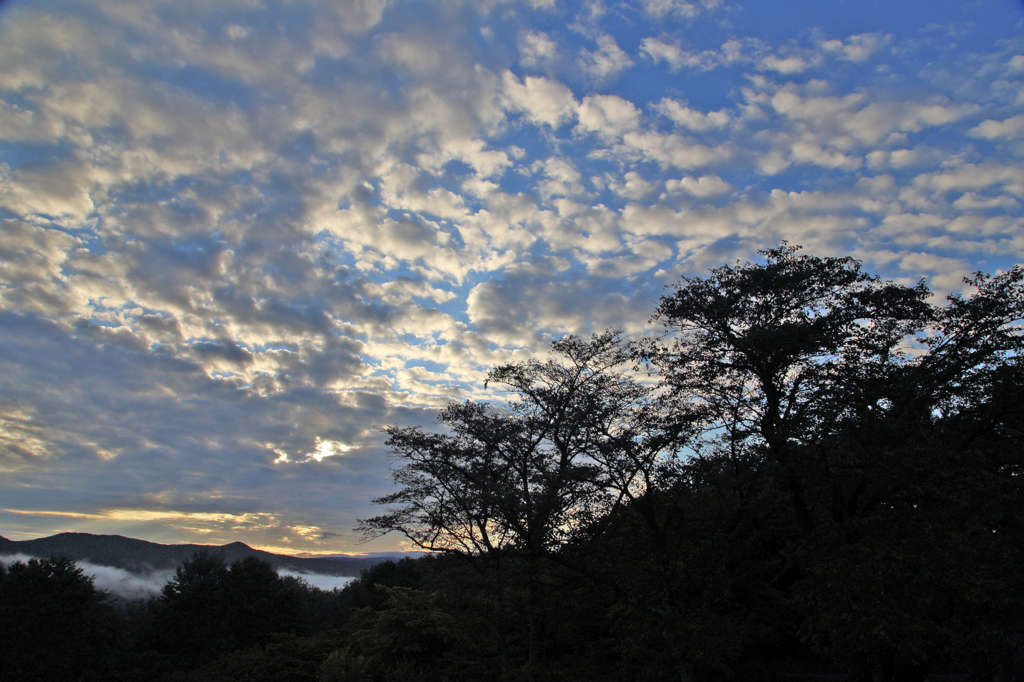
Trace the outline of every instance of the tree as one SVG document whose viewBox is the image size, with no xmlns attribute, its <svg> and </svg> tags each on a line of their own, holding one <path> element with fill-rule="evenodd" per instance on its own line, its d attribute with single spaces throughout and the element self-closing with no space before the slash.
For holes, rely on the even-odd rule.
<svg viewBox="0 0 1024 682">
<path fill-rule="evenodd" d="M 975 291 L 938 304 L 923 283 L 907 286 L 871 277 L 853 258 L 818 258 L 786 244 L 763 251 L 764 261 L 714 268 L 707 278 L 685 278 L 661 301 L 653 318 L 662 332 L 632 346 L 632 359 L 615 333 L 555 342 L 553 359 L 496 366 L 487 379 L 507 386 L 513 398 L 505 404 L 453 403 L 440 413 L 440 429 L 387 427 L 398 491 L 378 500 L 388 511 L 360 527 L 368 537 L 399 531 L 420 548 L 468 559 L 476 567 L 503 567 L 462 590 L 499 588 L 493 594 L 510 595 L 528 619 L 527 673 L 557 671 L 554 655 L 542 657 L 540 641 L 560 648 L 562 669 L 578 671 L 583 660 L 600 676 L 609 658 L 638 666 L 628 676 L 649 679 L 772 679 L 776 673 L 851 673 L 851 679 L 919 682 L 935 671 L 1017 680 L 1024 651 L 1024 512 L 1024 267 L 966 280 Z M 418 613 L 449 613 L 448 604 L 414 592 L 404 593 L 402 607 Z M 647 368 L 658 383 L 653 389 L 621 367 L 632 362 Z M 572 632 L 603 645 L 569 654 Z M 521 640 L 512 635 L 495 649 L 502 658 Z M 508 586 L 500 581 L 519 570 L 526 580 Z"/>
<path fill-rule="evenodd" d="M 868 385 L 835 436 L 817 445 L 822 502 L 833 525 L 817 535 L 816 555 L 809 567 L 810 578 L 795 590 L 796 601 L 809 609 L 803 630 L 819 649 L 867 663 L 885 679 L 923 678 L 935 662 L 1011 678 L 1016 674 L 1006 665 L 1022 652 L 1022 625 L 1019 605 L 1024 597 L 1024 577 L 1019 568 L 1024 562 L 1024 523 L 1019 502 L 1024 498 L 1024 423 L 1020 408 L 1024 393 L 1024 326 L 1024 270 L 1018 266 L 995 276 L 979 274 L 964 281 L 976 290 L 971 296 L 954 295 L 932 310 L 930 325 L 918 339 L 921 351 L 883 384 Z"/>
<path fill-rule="evenodd" d="M 964 650 L 951 655 L 953 645 L 980 652 L 995 638 L 1011 641 L 1020 634 L 1010 595 L 1021 595 L 1021 574 L 1011 566 L 1021 560 L 1021 366 L 1024 268 L 967 280 L 977 293 L 950 296 L 945 306 L 934 305 L 924 284 L 908 287 L 869 276 L 853 258 L 817 258 L 785 244 L 762 252 L 765 262 L 715 268 L 707 278 L 686 278 L 662 300 L 653 319 L 665 332 L 638 345 L 639 356 L 659 378 L 669 406 L 670 429 L 693 454 L 667 490 L 690 490 L 688 499 L 706 499 L 708 491 L 731 487 L 730 495 L 718 496 L 716 518 L 727 524 L 704 523 L 708 533 L 720 534 L 716 546 L 743 547 L 732 534 L 739 527 L 768 551 L 761 564 L 778 566 L 773 585 L 803 641 L 821 656 L 861 674 L 886 679 L 924 679 L 931 664 L 964 662 Z M 788 515 L 779 517 L 770 501 L 778 494 L 785 498 Z M 728 605 L 729 613 L 756 611 L 754 605 Z M 744 586 L 717 582 L 716 595 Z M 707 604 L 710 591 L 683 598 Z M 927 576 L 929 587 L 923 590 L 914 575 Z"/>
<path fill-rule="evenodd" d="M 6 679 L 32 681 L 69 680 L 97 680 L 109 678 L 116 643 L 108 598 L 104 592 L 95 589 L 92 579 L 69 558 L 55 556 L 48 559 L 31 558 L 26 562 L 16 561 L 7 566 L 0 563 L 0 667 Z"/>
<path fill-rule="evenodd" d="M 222 554 L 199 551 L 177 568 L 174 576 L 163 588 L 157 620 L 157 634 L 160 648 L 187 666 L 196 666 L 234 649 L 266 643 L 272 633 L 294 632 L 301 629 L 305 621 L 301 588 L 289 579 L 281 578 L 268 562 L 251 557 L 227 565 Z"/>
<path fill-rule="evenodd" d="M 162 591 L 154 635 L 158 648 L 187 667 L 194 667 L 230 649 L 233 643 L 228 642 L 223 621 L 227 610 L 225 587 L 228 571 L 223 555 L 201 550 L 177 567 L 174 577 L 165 585 Z"/>
<path fill-rule="evenodd" d="M 630 359 L 618 333 L 607 332 L 586 342 L 572 336 L 551 344 L 558 359 L 498 366 L 489 373 L 488 382 L 506 385 L 515 398 L 502 407 L 470 401 L 451 404 L 440 413 L 439 421 L 450 433 L 428 433 L 420 427 L 385 427 L 394 465 L 392 479 L 402 489 L 373 502 L 388 506 L 390 513 L 363 521 L 359 530 L 368 538 L 399 531 L 421 549 L 483 559 L 505 556 L 548 557 L 610 510 L 639 485 L 653 454 L 642 440 L 643 432 L 636 408 L 648 393 L 644 387 L 614 370 Z"/>
<path fill-rule="evenodd" d="M 799 248 L 783 243 L 779 248 L 764 250 L 765 263 L 715 267 L 707 279 L 684 277 L 673 293 L 662 298 L 652 320 L 662 326 L 669 337 L 652 338 L 639 346 L 639 355 L 659 375 L 674 407 L 674 418 L 684 432 L 702 434 L 688 443 L 700 456 L 712 452 L 735 460 L 751 456 L 772 461 L 789 494 L 797 521 L 808 531 L 815 523 L 793 453 L 795 447 L 814 442 L 831 433 L 850 407 L 850 379 L 883 381 L 908 362 L 907 351 L 899 346 L 907 337 L 923 330 L 933 314 L 923 282 L 914 288 L 882 281 L 863 272 L 859 261 L 849 258 L 822 258 L 798 254 Z"/>
<path fill-rule="evenodd" d="M 401 489 L 374 502 L 388 507 L 387 514 L 363 521 L 359 529 L 367 538 L 398 531 L 422 549 L 459 555 L 479 564 L 510 558 L 524 563 L 530 590 L 528 663 L 531 668 L 537 663 L 542 625 L 537 621 L 543 591 L 539 573 L 545 561 L 557 559 L 561 550 L 644 487 L 644 477 L 657 453 L 647 441 L 640 406 L 649 391 L 618 370 L 630 358 L 618 332 L 607 332 L 585 341 L 571 336 L 551 344 L 555 357 L 544 362 L 533 361 L 498 366 L 489 373 L 487 382 L 503 384 L 514 397 L 502 407 L 478 402 L 452 403 L 438 415 L 447 432 L 433 433 L 418 427 L 384 428 L 394 464 L 392 478 Z"/>
</svg>

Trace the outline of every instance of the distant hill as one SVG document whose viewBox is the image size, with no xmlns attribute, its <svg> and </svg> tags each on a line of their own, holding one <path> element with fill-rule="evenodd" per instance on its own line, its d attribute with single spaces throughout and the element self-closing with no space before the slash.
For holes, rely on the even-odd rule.
<svg viewBox="0 0 1024 682">
<path fill-rule="evenodd" d="M 229 564 L 252 555 L 266 561 L 278 569 L 284 568 L 303 573 L 315 573 L 339 576 L 358 576 L 360 571 L 390 558 L 386 556 L 354 557 L 308 558 L 274 554 L 254 549 L 243 543 L 237 542 L 221 546 L 188 544 L 166 545 L 115 535 L 97 535 L 85 533 L 61 533 L 53 536 L 23 541 L 12 541 L 0 536 L 0 554 L 23 554 L 41 557 L 56 555 L 100 565 L 110 566 L 138 573 L 147 573 L 154 570 L 174 569 L 198 551 L 221 552 Z"/>
</svg>

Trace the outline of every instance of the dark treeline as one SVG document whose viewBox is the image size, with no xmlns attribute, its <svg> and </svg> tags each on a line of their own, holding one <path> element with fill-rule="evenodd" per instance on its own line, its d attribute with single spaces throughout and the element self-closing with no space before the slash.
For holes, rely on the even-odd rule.
<svg viewBox="0 0 1024 682">
<path fill-rule="evenodd" d="M 764 262 L 717 268 L 707 278 L 685 278 L 659 302 L 646 339 L 626 345 L 617 331 L 554 342 L 551 358 L 495 367 L 487 381 L 509 390 L 505 404 L 451 403 L 439 416 L 439 428 L 388 427 L 396 492 L 378 501 L 386 510 L 360 527 L 366 537 L 398 532 L 432 555 L 374 566 L 343 590 L 323 593 L 254 559 L 228 564 L 217 555 L 198 555 L 183 566 L 157 599 L 115 607 L 67 560 L 34 561 L 0 570 L 1 668 L 20 680 L 296 680 L 379 682 L 465 680 L 762 680 L 837 679 L 915 682 L 930 679 L 1024 681 L 1024 334 L 1024 268 L 971 280 L 975 292 L 936 303 L 925 285 L 907 286 L 870 277 L 854 259 L 809 257 L 786 244 L 764 252 Z"/>
</svg>

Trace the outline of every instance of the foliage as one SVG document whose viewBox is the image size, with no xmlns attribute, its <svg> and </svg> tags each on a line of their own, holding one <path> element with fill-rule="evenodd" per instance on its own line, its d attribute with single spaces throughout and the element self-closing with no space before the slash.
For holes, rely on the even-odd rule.
<svg viewBox="0 0 1024 682">
<path fill-rule="evenodd" d="M 491 558 L 501 555 L 550 556 L 609 511 L 629 492 L 650 456 L 642 448 L 637 407 L 647 391 L 641 385 L 611 370 L 630 359 L 617 333 L 607 332 L 587 342 L 571 336 L 553 344 L 554 359 L 499 366 L 490 372 L 488 381 L 505 385 L 514 397 L 503 407 L 469 401 L 450 404 L 438 417 L 451 433 L 430 433 L 419 427 L 386 427 L 396 466 L 392 476 L 400 491 L 374 501 L 389 508 L 389 513 L 365 521 L 360 529 L 368 538 L 397 530 L 422 549 L 459 554 L 471 558 Z"/>
<path fill-rule="evenodd" d="M 192 666 L 209 661 L 226 652 L 267 642 L 274 633 L 296 632 L 302 629 L 305 619 L 302 589 L 293 579 L 280 577 L 268 563 L 252 557 L 227 565 L 221 555 L 199 552 L 177 569 L 174 577 L 163 589 L 156 620 L 157 648 L 186 666 Z"/>
<path fill-rule="evenodd" d="M 662 299 L 653 319 L 671 334 L 671 343 L 655 338 L 641 345 L 641 356 L 658 373 L 673 405 L 674 419 L 698 435 L 688 443 L 700 455 L 741 460 L 751 457 L 771 462 L 791 500 L 797 520 L 806 531 L 815 525 L 792 448 L 827 438 L 857 405 L 857 391 L 866 382 L 886 382 L 908 362 L 908 353 L 900 344 L 908 337 L 922 331 L 933 315 L 923 283 L 912 288 L 876 279 L 862 272 L 859 262 L 851 258 L 820 258 L 798 254 L 798 248 L 784 245 L 763 252 L 766 263 L 713 269 L 708 279 L 683 278 L 674 293 Z"/>
<path fill-rule="evenodd" d="M 450 404 L 438 417 L 450 433 L 429 433 L 418 427 L 385 429 L 397 465 L 392 476 L 400 491 L 374 501 L 389 507 L 387 514 L 364 521 L 361 530 L 368 538 L 397 530 L 422 549 L 459 555 L 470 561 L 496 563 L 505 558 L 521 559 L 524 570 L 528 640 L 526 668 L 529 678 L 537 665 L 546 626 L 544 615 L 547 590 L 540 576 L 545 563 L 563 558 L 562 551 L 643 487 L 643 476 L 657 454 L 646 443 L 641 404 L 648 390 L 624 374 L 612 371 L 630 358 L 617 332 L 607 332 L 585 341 L 572 336 L 552 344 L 554 359 L 499 366 L 490 372 L 488 381 L 505 385 L 514 397 L 502 407 L 468 401 Z"/>
<path fill-rule="evenodd" d="M 540 577 L 557 565 L 573 569 L 576 579 L 616 595 L 605 626 L 619 630 L 623 654 L 641 660 L 649 676 L 753 679 L 791 666 L 842 670 L 885 679 L 923 679 L 930 668 L 982 665 L 1019 641 L 1021 534 L 1021 368 L 1022 268 L 967 281 L 978 292 L 935 305 L 927 288 L 880 281 L 851 258 L 817 258 L 785 243 L 763 252 L 765 262 L 715 268 L 707 278 L 686 278 L 660 302 L 653 319 L 663 330 L 634 346 L 634 360 L 646 366 L 659 386 L 654 392 L 623 370 L 625 353 L 616 333 L 553 344 L 555 359 L 500 366 L 489 375 L 512 392 L 507 405 L 452 404 L 440 415 L 443 433 L 396 427 L 387 428 L 399 491 L 381 500 L 390 513 L 364 523 L 367 534 L 399 531 L 425 549 L 458 553 L 476 562 L 494 556 L 522 557 L 527 563 L 530 677 L 539 671 L 534 642 L 565 619 L 543 616 L 559 592 Z M 930 589 L 920 589 L 913 576 L 927 577 Z"/>
<path fill-rule="evenodd" d="M 925 286 L 906 287 L 865 275 L 856 260 L 807 257 L 785 245 L 764 252 L 766 263 L 714 269 L 708 279 L 686 279 L 660 305 L 655 318 L 669 334 L 642 344 L 641 355 L 661 381 L 671 406 L 670 418 L 694 456 L 677 470 L 678 484 L 657 492 L 677 520 L 676 533 L 694 532 L 682 549 L 688 551 L 663 582 L 700 585 L 716 568 L 693 560 L 692 552 L 706 541 L 727 549 L 713 562 L 720 567 L 755 565 L 768 572 L 762 576 L 718 570 L 714 587 L 676 601 L 677 605 L 701 604 L 700 621 L 709 622 L 706 604 L 748 586 L 760 586 L 759 591 L 713 609 L 713 616 L 752 619 L 765 603 L 794 628 L 771 627 L 781 642 L 794 636 L 811 650 L 803 652 L 868 678 L 924 680 L 930 667 L 962 665 L 989 647 L 1014 646 L 1021 602 L 1021 539 L 1021 445 L 1020 397 L 1024 271 L 1019 267 L 997 276 L 979 275 L 965 282 L 978 290 L 972 297 L 951 296 L 946 306 L 933 306 Z M 717 664 L 764 656 L 749 645 L 765 634 L 753 636 L 714 657 Z M 708 518 L 695 517 L 693 501 L 711 495 L 716 508 Z M 697 664 L 713 643 L 698 643 L 685 655 Z M 752 541 L 761 547 L 761 557 L 742 555 Z M 744 632 L 735 622 L 716 632 Z"/>
<path fill-rule="evenodd" d="M 26 562 L 17 561 L 7 566 L 0 564 L 0 667 L 6 679 L 47 682 L 54 680 L 101 680 L 107 677 L 116 642 L 114 623 L 106 594 L 95 589 L 93 581 L 72 561 L 62 556 L 46 559 L 31 558 Z"/>
<path fill-rule="evenodd" d="M 369 682 L 369 676 L 366 663 L 363 658 L 343 649 L 339 649 L 332 652 L 321 665 L 317 672 L 316 682 Z"/>
</svg>

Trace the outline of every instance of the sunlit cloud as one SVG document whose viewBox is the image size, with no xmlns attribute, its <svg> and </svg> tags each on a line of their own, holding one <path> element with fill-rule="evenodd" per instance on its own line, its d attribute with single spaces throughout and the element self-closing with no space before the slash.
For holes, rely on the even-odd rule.
<svg viewBox="0 0 1024 682">
<path fill-rule="evenodd" d="M 274 464 L 287 463 L 295 461 L 312 461 L 321 462 L 327 458 L 341 455 L 352 449 L 352 446 L 340 442 L 328 440 L 323 440 L 319 437 L 315 438 L 315 447 L 313 451 L 306 453 L 296 460 L 291 459 L 288 453 L 276 448 L 270 448 L 278 457 L 274 460 Z"/>
<path fill-rule="evenodd" d="M 168 510 L 126 509 L 113 509 L 94 512 L 73 512 L 46 510 L 1 509 L 6 513 L 21 515 L 57 517 L 61 518 L 98 520 L 109 519 L 113 521 L 162 521 L 186 524 L 225 524 L 263 525 L 274 522 L 272 515 L 262 514 L 234 514 L 218 512 L 184 512 Z"/>
</svg>

